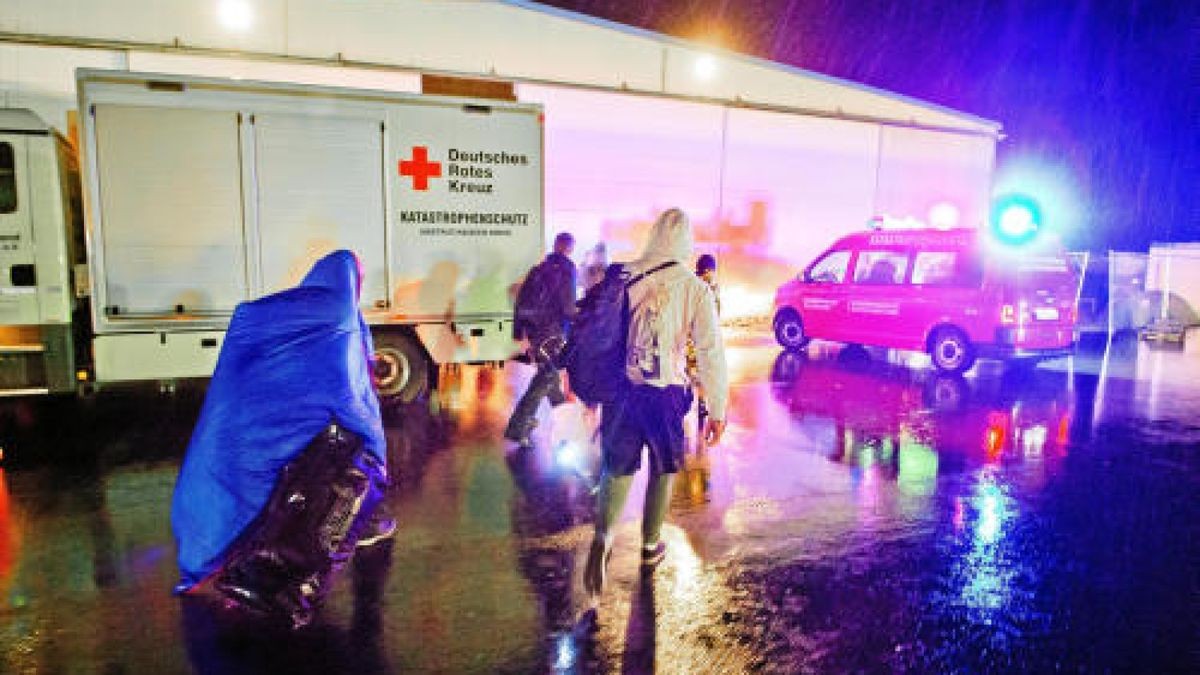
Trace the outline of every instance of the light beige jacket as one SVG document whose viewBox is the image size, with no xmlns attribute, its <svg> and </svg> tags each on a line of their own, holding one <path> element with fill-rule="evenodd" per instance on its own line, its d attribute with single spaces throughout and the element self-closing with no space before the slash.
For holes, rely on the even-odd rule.
<svg viewBox="0 0 1200 675">
<path fill-rule="evenodd" d="M 692 341 L 695 348 L 699 384 L 703 390 L 711 418 L 725 421 L 728 398 L 728 373 L 714 296 L 710 288 L 690 271 L 693 245 L 690 226 L 682 212 L 673 209 L 664 213 L 654 225 L 642 257 L 626 266 L 634 277 L 671 259 L 677 264 L 650 275 L 629 288 L 631 312 L 628 345 L 626 373 L 631 382 L 659 387 L 674 385 L 688 386 L 687 360 L 688 342 Z"/>
</svg>

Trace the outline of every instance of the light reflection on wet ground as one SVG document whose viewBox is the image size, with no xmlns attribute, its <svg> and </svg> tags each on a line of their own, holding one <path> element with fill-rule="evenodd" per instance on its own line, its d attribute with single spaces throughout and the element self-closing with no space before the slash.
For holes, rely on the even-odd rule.
<svg viewBox="0 0 1200 675">
<path fill-rule="evenodd" d="M 319 626 L 300 635 L 269 635 L 222 623 L 168 595 L 176 573 L 167 519 L 171 488 L 201 394 L 187 390 L 171 398 L 110 394 L 82 405 L 65 402 L 5 405 L 0 430 L 6 457 L 0 483 L 0 672 L 469 672 L 828 672 L 902 670 L 955 672 L 1146 671 L 1196 670 L 1200 663 L 1200 334 L 1183 352 L 1128 341 L 1027 372 L 982 368 L 967 378 L 945 378 L 859 350 L 811 349 L 807 357 L 783 355 L 765 340 L 739 338 L 729 350 L 735 377 L 732 426 L 724 444 L 692 459 L 678 482 L 666 535 L 670 548 L 666 562 L 651 575 L 637 569 L 638 497 L 630 499 L 595 626 L 579 621 L 584 605 L 579 577 L 590 532 L 592 497 L 584 480 L 556 462 L 551 449 L 565 439 L 591 449 L 588 417 L 577 404 L 544 412 L 534 453 L 513 453 L 498 440 L 509 402 L 529 374 L 468 367 L 445 372 L 443 389 L 428 405 L 407 407 L 388 427 L 394 490 L 390 500 L 402 523 L 394 546 L 364 558 L 342 577 Z"/>
</svg>

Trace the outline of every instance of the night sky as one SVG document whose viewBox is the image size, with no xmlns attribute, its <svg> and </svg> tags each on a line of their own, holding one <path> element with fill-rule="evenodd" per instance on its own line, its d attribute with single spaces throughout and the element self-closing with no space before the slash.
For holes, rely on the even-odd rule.
<svg viewBox="0 0 1200 675">
<path fill-rule="evenodd" d="M 1046 223 L 1061 231 L 1071 248 L 1144 250 L 1155 241 L 1200 241 L 1200 0 L 1152 1 L 1124 0 L 896 0 L 552 0 L 547 4 L 723 47 L 934 102 L 1001 122 L 1007 137 L 999 146 L 998 180 L 1035 170 L 1046 190 Z"/>
</svg>

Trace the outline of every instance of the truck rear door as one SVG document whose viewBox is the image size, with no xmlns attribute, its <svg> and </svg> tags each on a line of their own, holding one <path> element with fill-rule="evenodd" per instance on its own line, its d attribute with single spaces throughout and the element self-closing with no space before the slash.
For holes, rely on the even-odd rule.
<svg viewBox="0 0 1200 675">
<path fill-rule="evenodd" d="M 295 286 L 319 258 L 336 249 L 345 248 L 357 253 L 365 275 L 359 305 L 365 310 L 387 306 L 387 279 L 385 275 L 384 134 L 383 116 L 370 117 L 261 113 L 253 116 L 259 238 L 259 286 L 264 294 Z"/>
<path fill-rule="evenodd" d="M 100 314 L 110 327 L 124 318 L 136 319 L 178 315 L 200 317 L 224 315 L 247 296 L 239 127 L 239 114 L 231 111 L 105 104 L 95 105 L 96 159 L 98 166 L 102 246 L 95 247 L 95 263 L 101 268 L 97 287 Z"/>
</svg>

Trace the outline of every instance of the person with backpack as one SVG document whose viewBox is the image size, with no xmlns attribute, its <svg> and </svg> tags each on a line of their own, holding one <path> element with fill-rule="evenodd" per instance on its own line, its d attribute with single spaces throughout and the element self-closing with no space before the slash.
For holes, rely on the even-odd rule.
<svg viewBox="0 0 1200 675">
<path fill-rule="evenodd" d="M 585 588 L 595 599 L 605 586 L 606 566 L 612 550 L 615 526 L 646 448 L 649 470 L 642 524 L 642 564 L 651 568 L 665 557 L 666 547 L 660 536 L 674 476 L 682 467 L 685 450 L 684 417 L 692 405 L 686 363 L 688 343 L 695 344 L 697 375 L 709 400 L 709 417 L 703 430 L 709 446 L 718 443 L 725 427 L 728 386 L 726 364 L 713 295 L 707 285 L 687 268 L 693 252 L 693 237 L 687 217 L 679 208 L 666 210 L 653 225 L 642 256 L 622 269 L 625 296 L 624 365 L 608 375 L 621 384 L 616 395 L 604 404 L 602 424 L 603 475 L 599 492 L 595 532 L 584 573 Z"/>
<path fill-rule="evenodd" d="M 537 423 L 536 414 L 542 398 L 547 398 L 553 406 L 558 406 L 566 400 L 555 358 L 565 342 L 570 321 L 576 312 L 576 268 L 570 257 L 574 248 L 574 236 L 563 231 L 556 236 L 553 249 L 543 261 L 530 270 L 518 293 L 514 309 L 513 339 L 527 344 L 527 351 L 537 371 L 524 394 L 516 405 L 504 432 L 504 437 L 524 448 L 531 447 L 530 435 Z"/>
</svg>

